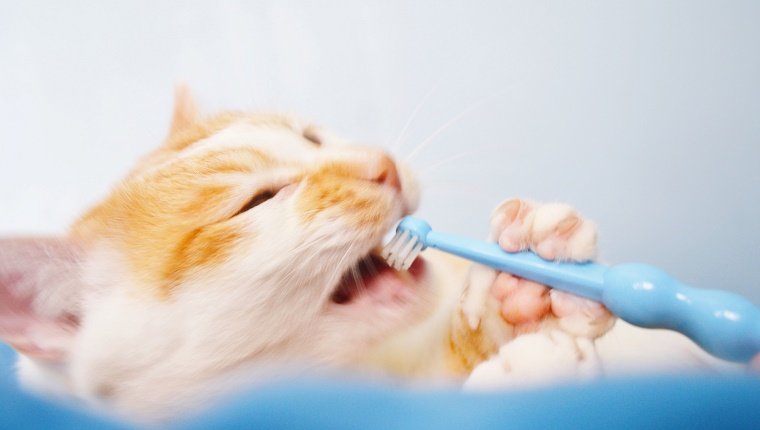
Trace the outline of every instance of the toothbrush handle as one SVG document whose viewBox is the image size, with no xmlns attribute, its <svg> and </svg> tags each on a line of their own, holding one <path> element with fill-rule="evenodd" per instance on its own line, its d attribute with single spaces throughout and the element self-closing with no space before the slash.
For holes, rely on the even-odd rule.
<svg viewBox="0 0 760 430">
<path fill-rule="evenodd" d="M 425 244 L 505 272 L 510 273 L 603 303 L 611 312 L 629 323 L 646 328 L 663 328 L 677 331 L 687 336 L 704 349 L 715 356 L 732 361 L 747 362 L 760 352 L 760 310 L 741 296 L 723 291 L 692 288 L 678 281 L 663 271 L 653 266 L 642 264 L 626 264 L 608 267 L 594 263 L 561 263 L 544 260 L 530 251 L 510 253 L 503 250 L 496 244 L 430 231 L 426 236 Z"/>
<path fill-rule="evenodd" d="M 624 264 L 611 267 L 604 273 L 604 288 L 601 301 L 611 312 L 626 321 L 641 327 L 671 329 L 686 335 L 706 351 L 723 359 L 740 362 L 747 362 L 760 352 L 760 310 L 742 296 L 723 291 L 692 288 L 678 281 L 658 268 L 643 264 Z"/>
<path fill-rule="evenodd" d="M 546 260 L 532 252 L 526 251 L 511 253 L 505 251 L 497 244 L 438 232 L 430 231 L 425 238 L 425 245 L 444 251 L 493 268 L 503 272 L 507 272 L 543 284 L 597 301 L 601 301 L 604 288 L 604 281 L 603 276 L 608 267 L 594 263 L 566 263 Z"/>
</svg>

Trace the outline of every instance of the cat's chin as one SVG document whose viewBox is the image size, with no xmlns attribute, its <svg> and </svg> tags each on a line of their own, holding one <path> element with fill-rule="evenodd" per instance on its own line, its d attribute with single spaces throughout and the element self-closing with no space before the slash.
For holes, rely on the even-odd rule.
<svg viewBox="0 0 760 430">
<path fill-rule="evenodd" d="M 332 304 L 337 306 L 376 305 L 402 305 L 413 302 L 418 293 L 417 288 L 425 273 L 425 262 L 421 257 L 417 258 L 407 271 L 398 271 L 392 268 L 380 257 L 371 252 L 345 273 L 333 292 L 331 299 Z"/>
</svg>

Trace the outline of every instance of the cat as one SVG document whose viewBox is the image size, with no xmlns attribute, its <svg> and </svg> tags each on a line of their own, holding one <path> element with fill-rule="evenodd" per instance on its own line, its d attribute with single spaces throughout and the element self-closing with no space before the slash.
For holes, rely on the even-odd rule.
<svg viewBox="0 0 760 430">
<path fill-rule="evenodd" d="M 382 150 L 339 138 L 318 127 L 287 116 L 230 112 L 201 117 L 187 87 L 178 87 L 169 135 L 160 147 L 144 157 L 106 197 L 83 214 L 64 237 L 7 238 L 0 241 L 0 337 L 19 352 L 18 377 L 30 390 L 70 397 L 144 423 L 168 420 L 204 405 L 238 384 L 232 380 L 259 381 L 273 368 L 340 369 L 405 377 L 463 381 L 470 375 L 469 385 L 519 386 L 543 373 L 556 377 L 600 373 L 598 339 L 615 325 L 615 318 L 599 304 L 548 289 L 540 285 L 427 250 L 405 273 L 392 270 L 376 255 L 382 238 L 397 221 L 417 208 L 420 192 L 411 172 Z M 510 199 L 493 212 L 490 238 L 508 250 L 532 249 L 548 259 L 589 260 L 596 255 L 596 227 L 568 205 Z"/>
</svg>

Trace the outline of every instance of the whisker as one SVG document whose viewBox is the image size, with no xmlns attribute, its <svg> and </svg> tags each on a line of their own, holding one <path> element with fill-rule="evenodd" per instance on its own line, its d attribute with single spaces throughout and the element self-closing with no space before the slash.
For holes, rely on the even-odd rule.
<svg viewBox="0 0 760 430">
<path fill-rule="evenodd" d="M 301 243 L 295 248 L 290 252 L 293 253 L 298 253 L 303 250 L 307 248 L 311 248 L 314 244 L 318 243 L 324 240 L 324 238 L 320 237 L 316 237 L 308 241 L 306 241 Z"/>
<path fill-rule="evenodd" d="M 330 287 L 331 287 L 336 283 L 341 281 L 342 274 L 342 270 L 343 263 L 347 256 L 351 254 L 353 249 L 354 242 L 350 242 L 347 246 L 345 251 L 332 272 L 332 274 L 329 278 L 331 283 Z M 332 288 L 327 288 L 326 288 L 322 294 L 321 300 L 323 301 L 328 299 L 333 292 Z"/>
<path fill-rule="evenodd" d="M 503 90 L 487 96 L 475 103 L 470 105 L 462 111 L 433 132 L 408 154 L 405 158 L 407 162 L 416 156 L 438 136 L 452 126 L 456 124 L 469 114 L 481 107 L 495 98 L 502 95 L 507 90 Z"/>
<path fill-rule="evenodd" d="M 429 165 L 419 168 L 417 172 L 419 176 L 423 176 L 428 173 L 435 168 L 441 167 L 443 165 L 462 158 L 474 155 L 482 154 L 487 151 L 484 150 L 472 151 L 467 151 L 451 156 L 435 162 Z"/>
<path fill-rule="evenodd" d="M 360 272 L 357 267 L 358 266 L 352 266 L 351 269 L 351 273 L 358 291 L 362 292 L 366 289 L 365 288 Z"/>
<path fill-rule="evenodd" d="M 374 277 L 378 273 L 376 264 L 372 258 L 366 260 L 366 268 L 370 275 L 370 277 Z"/>
<path fill-rule="evenodd" d="M 391 147 L 390 152 L 395 153 L 401 146 L 404 138 L 410 126 L 423 106 L 424 106 L 427 101 L 444 80 L 444 76 L 441 76 L 438 80 L 427 92 L 416 106 L 409 117 L 398 136 Z"/>
<path fill-rule="evenodd" d="M 425 191 L 429 194 L 443 194 L 450 195 L 452 192 L 465 194 L 468 198 L 477 197 L 488 201 L 493 200 L 494 196 L 476 187 L 473 187 L 461 184 L 442 183 L 444 184 L 435 184 L 438 186 L 427 186 Z"/>
</svg>

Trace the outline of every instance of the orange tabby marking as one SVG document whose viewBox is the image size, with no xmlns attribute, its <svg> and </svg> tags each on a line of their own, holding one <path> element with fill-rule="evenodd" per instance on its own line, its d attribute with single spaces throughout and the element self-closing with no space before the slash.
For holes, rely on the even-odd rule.
<svg viewBox="0 0 760 430">
<path fill-rule="evenodd" d="M 168 295 L 182 280 L 184 276 L 194 270 L 215 264 L 223 260 L 242 236 L 233 226 L 217 224 L 191 231 L 179 244 L 175 255 L 170 258 L 164 268 L 164 276 L 166 280 L 162 285 L 161 294 Z"/>
<path fill-rule="evenodd" d="M 375 194 L 368 189 L 366 185 L 358 182 L 359 177 L 356 173 L 357 169 L 352 166 L 337 164 L 329 164 L 306 178 L 309 185 L 298 203 L 299 207 L 299 212 L 305 223 L 311 222 L 316 215 L 328 209 L 339 209 L 351 214 L 351 220 L 358 224 L 371 225 L 379 225 L 383 219 L 382 207 Z"/>
<path fill-rule="evenodd" d="M 233 184 L 223 183 L 221 175 L 232 173 L 248 174 L 268 163 L 269 159 L 257 149 L 241 147 L 206 153 L 177 160 L 143 176 L 127 180 L 108 198 L 85 215 L 73 228 L 76 234 L 91 238 L 106 237 L 117 240 L 129 261 L 130 268 L 144 284 L 157 286 L 160 296 L 166 296 L 191 268 L 218 263 L 232 250 L 232 243 L 240 236 L 232 225 L 219 224 L 234 214 L 242 204 L 240 190 L 236 191 Z"/>
<path fill-rule="evenodd" d="M 482 362 L 498 350 L 498 344 L 491 339 L 484 332 L 482 325 L 473 330 L 471 330 L 461 309 L 457 312 L 448 341 L 448 352 L 446 358 L 449 369 L 455 374 L 466 375 L 473 370 L 476 365 Z"/>
</svg>

